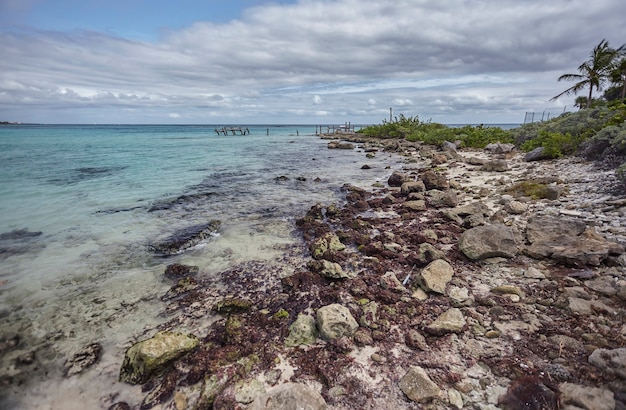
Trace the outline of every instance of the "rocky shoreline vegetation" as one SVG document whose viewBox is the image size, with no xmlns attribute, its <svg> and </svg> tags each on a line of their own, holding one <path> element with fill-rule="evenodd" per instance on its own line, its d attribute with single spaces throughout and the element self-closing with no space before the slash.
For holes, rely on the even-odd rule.
<svg viewBox="0 0 626 410">
<path fill-rule="evenodd" d="M 167 321 L 129 345 L 120 370 L 120 381 L 141 385 L 144 396 L 131 403 L 116 401 L 115 393 L 109 394 L 108 409 L 372 409 L 385 408 L 412 409 L 625 409 L 626 401 L 626 198 L 614 193 L 614 175 L 576 157 L 530 163 L 510 144 L 492 144 L 484 150 L 463 150 L 450 143 L 442 148 L 398 140 L 369 140 L 343 134 L 344 142 L 330 141 L 329 148 L 361 149 L 367 157 L 389 151 L 406 157 L 404 169 L 390 173 L 387 183 L 367 190 L 345 185 L 346 204 L 317 204 L 296 222 L 304 244 L 290 248 L 279 261 L 243 263 L 217 275 L 204 275 L 194 266 L 170 265 L 164 273 L 174 284 L 162 298 Z M 83 371 L 99 359 L 97 343 L 76 354 L 66 365 L 68 377 Z"/>
</svg>

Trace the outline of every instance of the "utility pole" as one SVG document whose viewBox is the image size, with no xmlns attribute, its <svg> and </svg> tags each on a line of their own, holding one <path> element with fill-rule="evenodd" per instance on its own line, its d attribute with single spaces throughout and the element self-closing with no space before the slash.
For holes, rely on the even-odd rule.
<svg viewBox="0 0 626 410">
<path fill-rule="evenodd" d="M 390 109 L 390 112 L 389 121 L 392 122 L 392 107 L 390 107 L 389 111 Z"/>
</svg>

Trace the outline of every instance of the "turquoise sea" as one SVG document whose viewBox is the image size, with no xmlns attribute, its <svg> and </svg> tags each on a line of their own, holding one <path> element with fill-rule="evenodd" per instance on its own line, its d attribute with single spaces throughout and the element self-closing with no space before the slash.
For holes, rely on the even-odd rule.
<svg viewBox="0 0 626 410">
<path fill-rule="evenodd" d="M 243 261 L 276 258 L 289 245 L 299 241 L 293 221 L 317 202 L 327 203 L 342 201 L 341 186 L 347 183 L 367 188 L 386 179 L 403 160 L 381 152 L 372 160 L 361 150 L 327 150 L 327 142 L 314 135 L 316 126 L 248 126 L 250 135 L 216 135 L 215 126 L 133 125 L 0 125 L 0 344 L 0 395 L 0 408 L 33 409 L 78 409 L 107 408 L 105 393 L 115 391 L 122 397 L 132 395 L 138 387 L 122 386 L 116 380 L 127 344 L 162 321 L 163 303 L 158 300 L 173 283 L 162 277 L 166 264 L 181 263 L 200 266 L 201 274 L 214 274 Z M 149 245 L 183 228 L 213 220 L 222 221 L 218 233 L 185 252 L 166 258 L 151 251 Z M 63 378 L 63 363 L 77 351 L 92 342 L 102 343 L 104 354 L 98 363 L 81 375 Z M 373 169 L 360 169 L 366 163 Z"/>
</svg>

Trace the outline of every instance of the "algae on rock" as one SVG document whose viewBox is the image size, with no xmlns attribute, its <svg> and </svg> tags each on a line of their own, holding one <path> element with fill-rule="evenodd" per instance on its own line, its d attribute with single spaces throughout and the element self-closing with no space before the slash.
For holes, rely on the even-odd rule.
<svg viewBox="0 0 626 410">
<path fill-rule="evenodd" d="M 163 371 L 167 366 L 171 362 L 197 347 L 200 341 L 193 335 L 186 335 L 181 333 L 166 331 L 162 331 L 155 334 L 152 338 L 138 342 L 129 348 L 126 352 L 120 373 L 119 381 L 135 384 L 142 384 L 146 382 Z"/>
</svg>

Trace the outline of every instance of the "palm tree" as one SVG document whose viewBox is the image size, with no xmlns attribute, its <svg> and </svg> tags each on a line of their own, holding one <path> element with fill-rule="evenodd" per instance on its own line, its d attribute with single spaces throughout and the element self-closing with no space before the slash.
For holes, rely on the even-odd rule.
<svg viewBox="0 0 626 410">
<path fill-rule="evenodd" d="M 607 39 L 603 39 L 593 50 L 588 61 L 586 61 L 579 66 L 578 71 L 582 74 L 563 74 L 557 80 L 579 81 L 578 82 L 550 100 L 555 100 L 563 95 L 576 94 L 584 88 L 589 87 L 589 92 L 586 104 L 586 108 L 590 107 L 592 98 L 592 94 L 594 87 L 600 91 L 611 73 L 615 58 L 620 54 L 624 47 L 623 45 L 618 49 L 614 49 L 609 47 Z"/>
<path fill-rule="evenodd" d="M 611 73 L 611 82 L 617 86 L 621 88 L 621 102 L 624 103 L 626 95 L 626 57 L 622 56 L 615 64 L 612 72 Z"/>
</svg>

